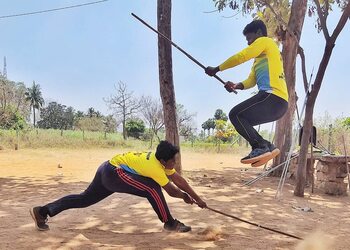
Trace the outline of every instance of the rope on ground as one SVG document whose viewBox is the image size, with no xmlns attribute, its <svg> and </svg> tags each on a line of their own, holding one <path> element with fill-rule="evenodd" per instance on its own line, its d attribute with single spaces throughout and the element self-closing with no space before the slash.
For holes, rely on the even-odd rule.
<svg viewBox="0 0 350 250">
<path fill-rule="evenodd" d="M 205 207 L 208 209 L 212 211 L 220 214 L 237 220 L 254 226 L 261 228 L 277 233 L 293 238 L 301 240 L 303 240 L 302 238 L 288 233 L 283 232 L 279 230 L 274 229 L 260 225 L 256 223 L 251 222 L 240 218 L 223 212 L 217 210 L 209 207 Z"/>
</svg>

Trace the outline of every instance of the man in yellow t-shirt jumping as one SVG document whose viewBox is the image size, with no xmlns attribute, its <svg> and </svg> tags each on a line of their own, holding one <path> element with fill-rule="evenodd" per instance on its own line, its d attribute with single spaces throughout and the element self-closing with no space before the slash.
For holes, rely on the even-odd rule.
<svg viewBox="0 0 350 250">
<path fill-rule="evenodd" d="M 204 70 L 208 75 L 213 76 L 218 72 L 234 67 L 247 61 L 254 58 L 253 66 L 247 79 L 239 83 L 227 82 L 224 86 L 229 93 L 236 89 L 243 90 L 251 88 L 257 85 L 259 92 L 255 95 L 239 104 L 232 109 L 229 114 L 230 120 L 239 134 L 249 142 L 252 148 L 251 154 L 241 159 L 241 163 L 251 164 L 254 166 L 259 166 L 264 164 L 266 159 L 271 159 L 279 154 L 279 150 L 270 142 L 262 138 L 253 126 L 262 124 L 278 120 L 284 115 L 288 108 L 288 93 L 284 75 L 282 59 L 277 45 L 273 39 L 267 37 L 267 30 L 265 24 L 260 20 L 254 20 L 244 28 L 243 33 L 248 43 L 248 47 L 229 58 L 217 67 L 208 67 Z"/>
<path fill-rule="evenodd" d="M 204 208 L 208 205 L 200 198 L 183 177 L 176 172 L 174 168 L 175 164 L 175 155 L 179 152 L 178 148 L 167 141 L 161 141 L 157 147 L 156 152 L 131 152 L 114 156 L 111 160 L 105 162 L 99 167 L 93 180 L 86 190 L 80 194 L 69 195 L 47 204 L 43 206 L 37 206 L 30 209 L 30 213 L 35 223 L 36 228 L 41 231 L 48 230 L 47 220 L 48 216 L 52 217 L 65 210 L 73 208 L 80 208 L 87 207 L 96 203 L 107 197 L 115 192 L 122 193 L 126 193 L 146 198 L 151 204 L 158 217 L 164 224 L 164 229 L 169 231 L 184 232 L 191 231 L 190 227 L 173 218 L 170 212 L 162 191 L 162 187 L 170 196 L 183 199 L 186 203 L 191 204 L 196 203 L 199 207 Z M 170 178 L 175 185 L 170 182 Z"/>
</svg>

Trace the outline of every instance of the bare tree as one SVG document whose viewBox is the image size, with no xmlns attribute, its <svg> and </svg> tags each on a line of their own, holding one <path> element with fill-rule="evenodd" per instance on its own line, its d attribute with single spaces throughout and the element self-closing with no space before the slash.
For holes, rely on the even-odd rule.
<svg viewBox="0 0 350 250">
<path fill-rule="evenodd" d="M 116 92 L 116 94 L 112 95 L 108 98 L 104 99 L 108 106 L 114 113 L 117 117 L 121 117 L 123 130 L 123 136 L 124 140 L 127 139 L 126 126 L 126 120 L 138 111 L 141 106 L 140 101 L 133 97 L 133 92 L 128 92 L 126 84 L 121 81 L 119 81 L 117 86 L 115 86 Z"/>
<path fill-rule="evenodd" d="M 178 121 L 178 127 L 180 131 L 179 131 L 181 136 L 185 136 L 187 138 L 192 135 L 194 134 L 192 133 L 196 130 L 195 127 L 194 122 L 194 118 L 196 115 L 196 113 L 190 113 L 185 109 L 184 105 L 180 104 L 176 104 L 176 108 Z"/>
<path fill-rule="evenodd" d="M 167 140 L 177 146 L 179 146 L 179 136 L 177 124 L 176 109 L 176 104 L 174 86 L 173 82 L 172 61 L 172 53 L 171 44 L 160 36 L 158 36 L 158 55 L 159 73 L 160 93 L 163 105 L 164 117 L 165 128 L 166 132 L 166 140 Z M 171 39 L 171 0 L 157 0 L 157 23 L 158 31 L 165 35 L 167 38 Z M 175 168 L 180 174 L 181 170 L 181 156 L 179 152 L 176 158 L 176 166 Z"/>
<path fill-rule="evenodd" d="M 164 118 L 162 105 L 160 101 L 156 100 L 149 96 L 145 97 L 142 97 L 141 100 L 142 109 L 140 111 L 144 119 L 145 119 L 149 126 L 152 132 L 151 141 L 151 146 L 152 148 L 153 139 L 154 134 L 157 138 L 159 142 L 161 140 L 160 139 L 158 135 L 159 130 L 164 127 Z"/>
<path fill-rule="evenodd" d="M 193 119 L 196 115 L 196 113 L 190 113 L 185 109 L 184 105 L 180 104 L 176 104 L 176 108 L 178 121 L 178 127 L 185 126 L 186 124 L 194 122 L 193 121 Z"/>
<path fill-rule="evenodd" d="M 310 137 L 313 124 L 313 112 L 316 99 L 318 94 L 331 56 L 337 39 L 350 17 L 350 2 L 344 2 L 343 12 L 334 30 L 332 35 L 330 35 L 327 25 L 327 20 L 328 12 L 330 8 L 328 1 L 324 1 L 321 7 L 320 0 L 314 0 L 318 14 L 320 27 L 324 35 L 326 43 L 325 44 L 324 53 L 319 66 L 314 83 L 312 87 L 307 100 L 305 113 L 305 117 L 303 125 L 303 132 L 302 136 L 300 152 L 298 161 L 298 165 L 296 179 L 296 186 L 294 191 L 294 195 L 302 197 L 304 196 L 304 192 L 306 175 L 306 169 L 307 155 Z"/>
</svg>

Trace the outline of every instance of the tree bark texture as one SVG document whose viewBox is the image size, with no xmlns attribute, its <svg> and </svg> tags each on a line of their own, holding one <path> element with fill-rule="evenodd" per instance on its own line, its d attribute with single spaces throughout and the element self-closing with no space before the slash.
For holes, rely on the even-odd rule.
<svg viewBox="0 0 350 250">
<path fill-rule="evenodd" d="M 159 73 L 160 93 L 162 101 L 163 107 L 164 117 L 164 121 L 166 133 L 166 140 L 167 140 L 177 146 L 179 146 L 179 136 L 177 124 L 176 103 L 174 87 L 173 81 L 172 62 L 172 51 L 171 44 L 160 36 L 158 36 L 158 55 Z M 171 0 L 157 0 L 157 9 L 158 31 L 163 34 L 171 40 Z M 181 156 L 179 152 L 176 158 L 176 165 L 175 169 L 181 174 Z"/>
<path fill-rule="evenodd" d="M 284 67 L 285 77 L 289 93 L 289 105 L 288 110 L 282 118 L 276 122 L 275 138 L 275 144 L 281 151 L 280 155 L 274 159 L 273 165 L 278 165 L 286 161 L 292 142 L 292 129 L 295 109 L 296 107 L 295 82 L 296 74 L 296 58 L 297 56 L 300 38 L 306 12 L 307 2 L 306 0 L 294 0 L 291 7 L 291 13 L 288 25 L 290 29 L 295 33 L 293 34 L 286 32 L 285 40 L 283 42 L 283 46 L 282 55 Z M 273 172 L 273 176 L 280 176 L 282 172 L 282 167 Z"/>
</svg>

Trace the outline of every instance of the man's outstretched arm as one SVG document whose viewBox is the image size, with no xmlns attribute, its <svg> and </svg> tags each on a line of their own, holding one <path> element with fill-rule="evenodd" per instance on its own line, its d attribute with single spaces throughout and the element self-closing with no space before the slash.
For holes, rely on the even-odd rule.
<svg viewBox="0 0 350 250">
<path fill-rule="evenodd" d="M 201 199 L 184 178 L 182 176 L 175 172 L 175 173 L 169 176 L 170 178 L 177 187 L 176 188 L 173 184 L 172 186 L 177 189 L 180 191 L 178 192 L 184 193 L 181 191 L 183 191 L 189 195 L 196 203 L 199 207 L 203 208 L 207 206 L 205 202 Z M 168 192 L 166 188 L 165 188 L 169 183 L 163 187 Z M 190 203 L 188 202 L 187 202 L 184 198 L 185 202 Z M 182 198 L 184 197 L 180 197 L 178 198 Z"/>
</svg>

